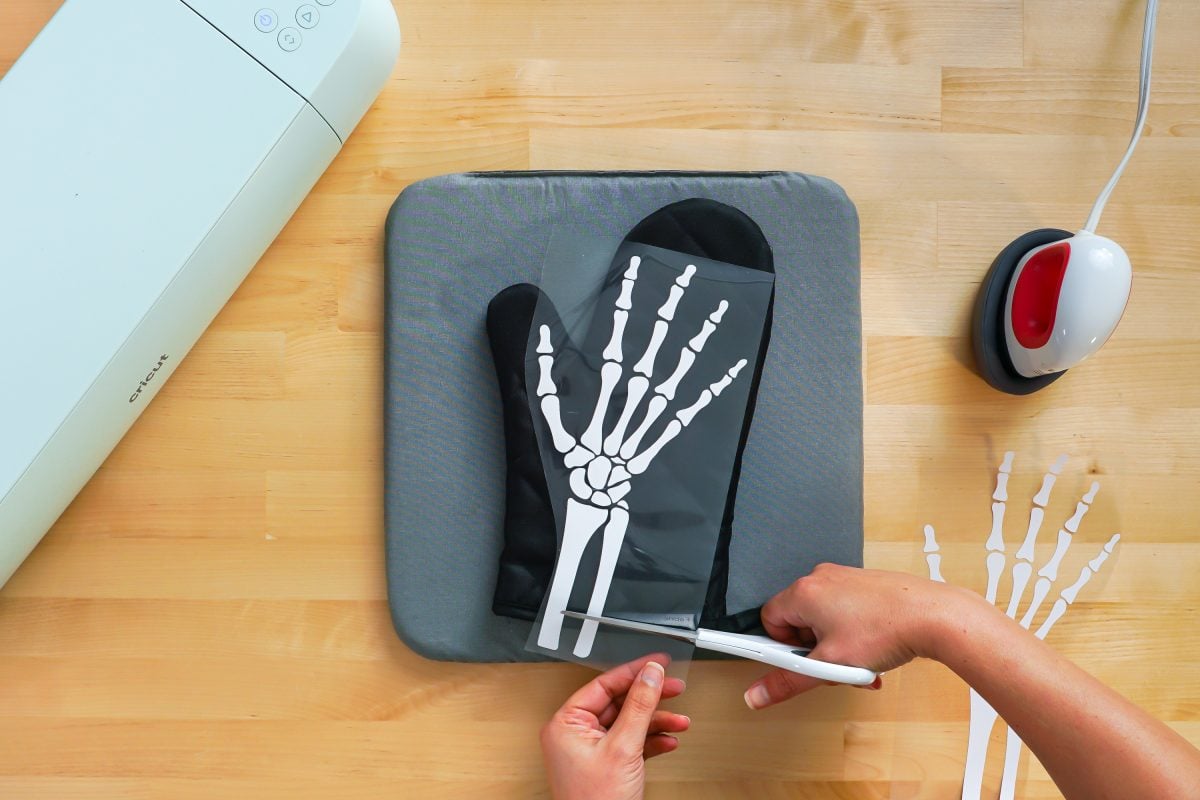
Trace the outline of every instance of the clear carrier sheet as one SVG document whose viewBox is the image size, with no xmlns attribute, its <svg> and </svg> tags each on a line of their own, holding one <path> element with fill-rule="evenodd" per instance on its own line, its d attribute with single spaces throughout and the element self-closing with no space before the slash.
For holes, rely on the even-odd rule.
<svg viewBox="0 0 1200 800">
<path fill-rule="evenodd" d="M 664 637 L 630 632 L 562 615 L 567 610 L 696 629 L 703 609 L 739 446 L 745 435 L 751 393 L 774 289 L 774 274 L 629 241 L 622 242 L 614 255 L 612 241 L 592 240 L 577 231 L 559 230 L 551 239 L 526 352 L 528 397 L 559 536 L 559 550 L 551 584 L 527 644 L 531 650 L 603 668 L 654 652 L 667 652 L 678 673 L 691 655 L 691 645 Z"/>
</svg>

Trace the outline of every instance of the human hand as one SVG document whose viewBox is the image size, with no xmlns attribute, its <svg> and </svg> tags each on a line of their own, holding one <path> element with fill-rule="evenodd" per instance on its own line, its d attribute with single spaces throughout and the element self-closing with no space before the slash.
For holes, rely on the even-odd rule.
<svg viewBox="0 0 1200 800">
<path fill-rule="evenodd" d="M 907 574 L 822 564 L 768 601 L 760 614 L 767 633 L 776 640 L 813 648 L 810 657 L 823 661 L 860 666 L 879 672 L 897 668 L 916 657 L 930 655 L 936 643 L 936 625 L 961 613 L 966 603 L 982 604 L 976 594 Z M 781 669 L 767 674 L 748 689 L 745 695 L 746 704 L 755 710 L 777 703 L 827 682 Z M 882 677 L 867 688 L 878 689 L 882 684 Z"/>
<path fill-rule="evenodd" d="M 685 690 L 683 680 L 665 677 L 666 657 L 657 653 L 617 667 L 597 677 L 572 695 L 541 730 L 541 745 L 552 794 L 555 800 L 639 800 L 643 795 L 646 759 L 676 750 L 679 741 L 670 734 L 686 731 L 690 724 L 689 717 L 658 709 L 659 700 L 677 696 Z"/>
</svg>

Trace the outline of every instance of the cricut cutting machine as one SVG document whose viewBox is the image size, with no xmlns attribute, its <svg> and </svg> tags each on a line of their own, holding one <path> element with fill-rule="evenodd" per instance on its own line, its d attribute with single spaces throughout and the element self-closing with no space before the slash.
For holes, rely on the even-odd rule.
<svg viewBox="0 0 1200 800">
<path fill-rule="evenodd" d="M 0 585 L 4 584 L 121 438 L 285 224 L 381 90 L 399 54 L 399 27 L 389 0 L 258 0 L 253 6 L 236 0 L 68 0 L 0 82 Z"/>
</svg>

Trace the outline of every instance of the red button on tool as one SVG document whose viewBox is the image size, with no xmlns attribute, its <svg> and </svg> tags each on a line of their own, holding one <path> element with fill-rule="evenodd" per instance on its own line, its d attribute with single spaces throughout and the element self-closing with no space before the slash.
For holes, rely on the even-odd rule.
<svg viewBox="0 0 1200 800">
<path fill-rule="evenodd" d="M 1012 325 L 1015 337 L 1022 347 L 1029 349 L 1038 349 L 1047 343 L 1053 330 L 1060 291 L 1070 253 L 1070 246 L 1066 241 L 1049 246 L 1035 254 L 1025 265 L 1015 287 L 1012 302 Z"/>
</svg>

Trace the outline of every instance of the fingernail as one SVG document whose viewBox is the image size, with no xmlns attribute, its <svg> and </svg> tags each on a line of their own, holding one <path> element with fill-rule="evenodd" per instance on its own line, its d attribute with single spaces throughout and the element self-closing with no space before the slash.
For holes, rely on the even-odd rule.
<svg viewBox="0 0 1200 800">
<path fill-rule="evenodd" d="M 754 711 L 769 704 L 770 697 L 765 685 L 758 683 L 749 688 L 744 695 L 744 699 L 748 707 Z"/>
<path fill-rule="evenodd" d="M 660 686 L 665 675 L 665 671 L 663 667 L 656 662 L 649 662 L 643 669 L 641 676 L 643 682 L 652 687 L 656 687 Z"/>
</svg>

